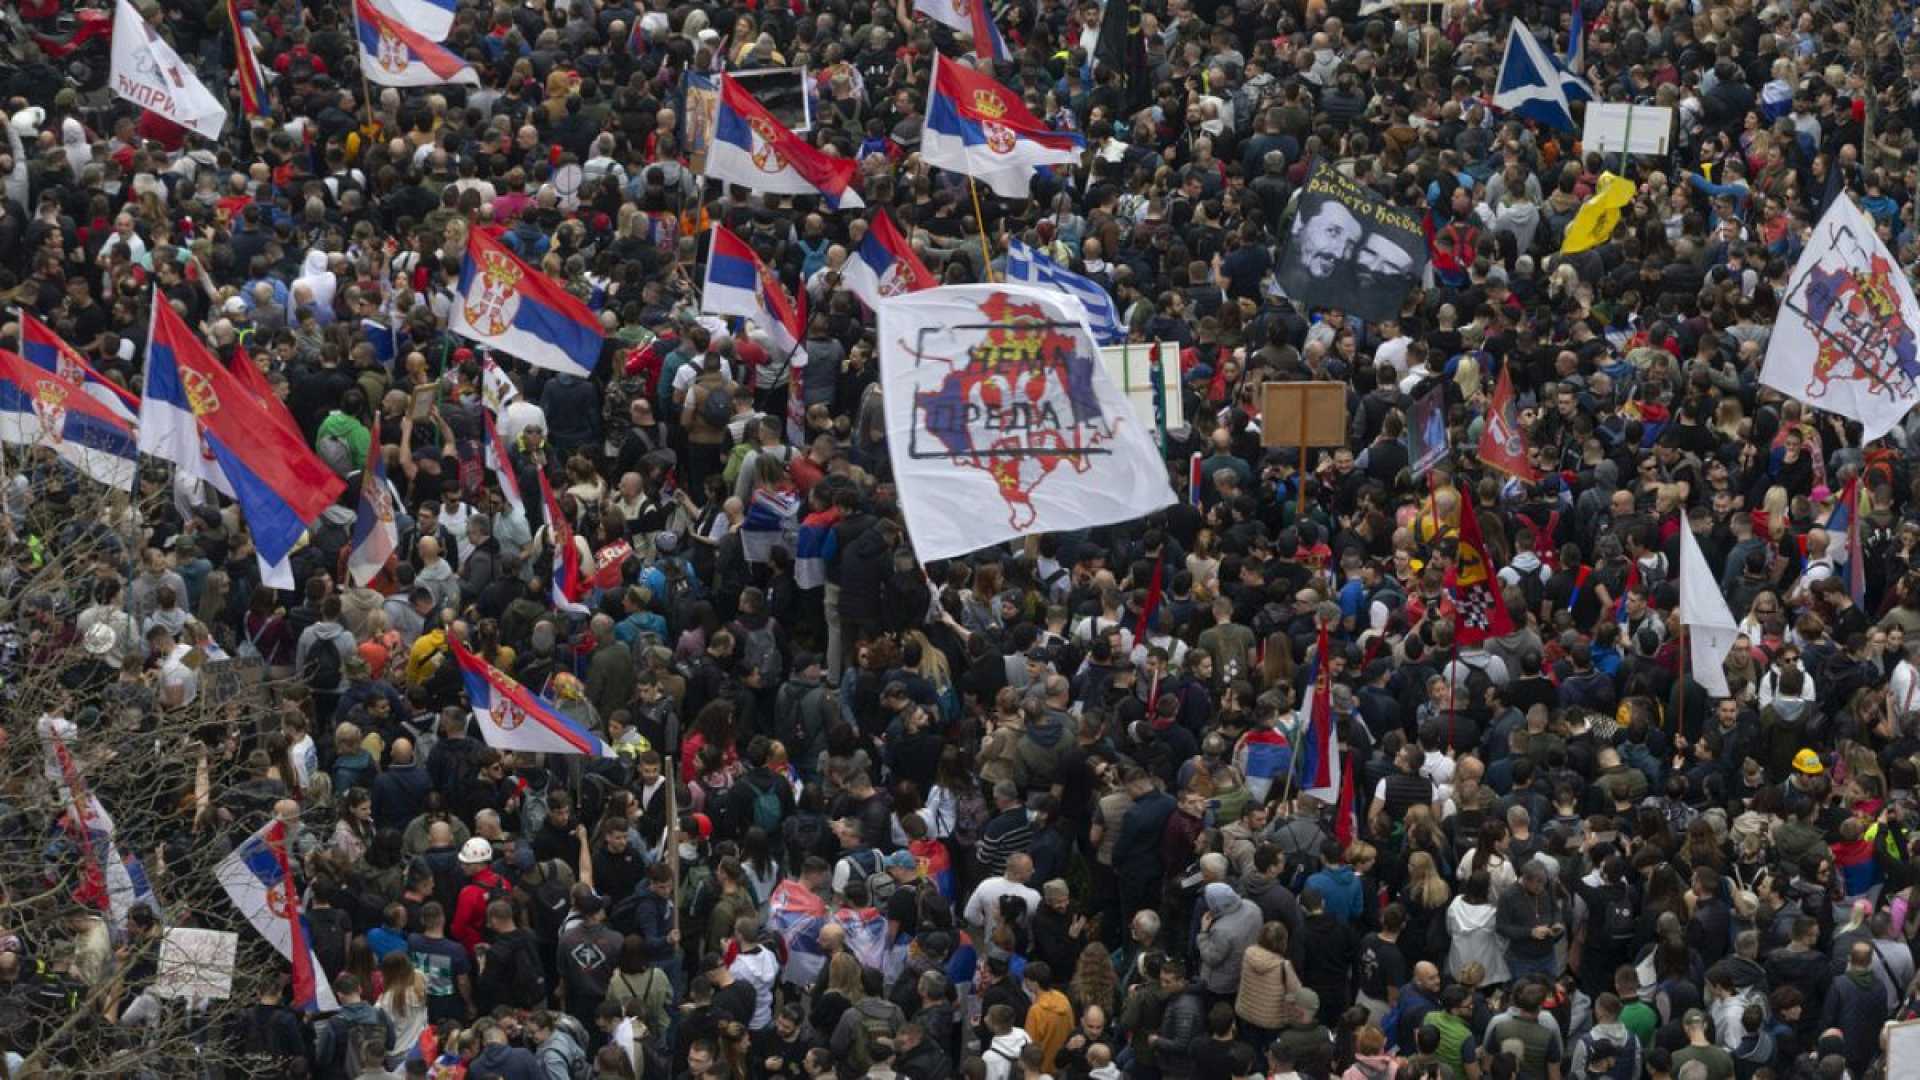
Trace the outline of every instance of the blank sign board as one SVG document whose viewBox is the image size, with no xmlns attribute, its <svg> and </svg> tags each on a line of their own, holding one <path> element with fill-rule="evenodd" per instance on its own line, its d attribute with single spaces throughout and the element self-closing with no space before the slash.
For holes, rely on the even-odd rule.
<svg viewBox="0 0 1920 1080">
<path fill-rule="evenodd" d="M 1624 152 L 1640 155 L 1662 156 L 1667 153 L 1673 125 L 1673 109 L 1664 107 L 1590 103 L 1586 105 L 1582 144 L 1584 150 L 1609 155 Z"/>
</svg>

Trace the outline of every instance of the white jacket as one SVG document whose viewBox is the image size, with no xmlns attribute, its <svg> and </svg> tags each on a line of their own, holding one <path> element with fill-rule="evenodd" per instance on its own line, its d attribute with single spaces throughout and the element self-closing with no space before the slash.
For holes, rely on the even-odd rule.
<svg viewBox="0 0 1920 1080">
<path fill-rule="evenodd" d="M 986 1080 L 1007 1080 L 1013 1066 L 1018 1063 L 1022 1051 L 1032 1040 L 1024 1030 L 1016 1027 L 1006 1034 L 995 1037 L 984 1055 L 986 1066 Z"/>
<path fill-rule="evenodd" d="M 1449 906 L 1446 915 L 1451 941 L 1448 959 L 1448 972 L 1456 981 L 1468 964 L 1477 962 L 1485 968 L 1484 984 L 1495 984 L 1507 981 L 1511 975 L 1507 965 L 1505 945 L 1495 928 L 1497 908 L 1495 904 L 1478 905 L 1470 903 L 1463 897 L 1456 897 Z"/>
</svg>

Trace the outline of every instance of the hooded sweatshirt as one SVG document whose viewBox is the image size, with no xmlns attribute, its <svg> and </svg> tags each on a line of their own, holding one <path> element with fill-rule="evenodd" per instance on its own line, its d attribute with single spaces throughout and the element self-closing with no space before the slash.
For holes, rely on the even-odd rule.
<svg viewBox="0 0 1920 1080">
<path fill-rule="evenodd" d="M 1227 884 L 1215 882 L 1207 885 L 1203 891 L 1203 897 L 1211 917 L 1211 923 L 1200 930 L 1197 941 L 1201 967 L 1201 981 L 1209 992 L 1216 995 L 1233 995 L 1239 986 L 1243 954 L 1256 942 L 1263 925 L 1262 914 L 1257 906 L 1241 898 Z"/>
<path fill-rule="evenodd" d="M 1016 1027 L 1006 1034 L 995 1037 L 984 1055 L 987 1080 L 1007 1080 L 1014 1065 L 1018 1063 L 1022 1051 L 1031 1040 L 1026 1031 Z"/>
<path fill-rule="evenodd" d="M 543 1080 L 533 1054 L 523 1048 L 497 1044 L 487 1046 L 470 1062 L 469 1071 L 474 1075 L 497 1075 L 506 1080 Z"/>
<path fill-rule="evenodd" d="M 1066 996 L 1056 989 L 1040 992 L 1031 1003 L 1024 1021 L 1024 1030 L 1031 1040 L 1040 1046 L 1043 1054 L 1041 1068 L 1050 1075 L 1056 1072 L 1059 1054 L 1075 1026 L 1073 1009 Z"/>
</svg>

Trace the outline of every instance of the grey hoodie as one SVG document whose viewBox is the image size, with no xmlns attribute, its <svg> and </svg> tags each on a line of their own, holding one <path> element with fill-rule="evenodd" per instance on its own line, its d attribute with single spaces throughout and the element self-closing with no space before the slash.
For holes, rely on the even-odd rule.
<svg viewBox="0 0 1920 1080">
<path fill-rule="evenodd" d="M 540 1044 L 536 1057 L 542 1080 L 571 1080 L 571 1062 L 586 1059 L 586 1052 L 564 1028 L 556 1027 L 547 1039 Z"/>
<path fill-rule="evenodd" d="M 1202 894 L 1212 918 L 1209 925 L 1200 930 L 1197 938 L 1201 982 L 1210 993 L 1229 996 L 1238 990 L 1243 955 L 1256 941 L 1263 925 L 1263 917 L 1259 907 L 1235 894 L 1230 886 L 1216 882 L 1206 886 Z"/>
<path fill-rule="evenodd" d="M 338 622 L 324 621 L 313 624 L 303 631 L 297 643 L 295 662 L 295 671 L 304 671 L 306 659 L 311 649 L 322 643 L 339 651 L 342 664 L 355 652 L 355 639 Z"/>
</svg>

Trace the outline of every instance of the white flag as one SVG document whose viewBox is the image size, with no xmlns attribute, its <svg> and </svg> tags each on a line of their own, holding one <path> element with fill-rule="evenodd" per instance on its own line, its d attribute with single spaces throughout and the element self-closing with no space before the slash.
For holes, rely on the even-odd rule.
<svg viewBox="0 0 1920 1080">
<path fill-rule="evenodd" d="M 1738 625 L 1690 527 L 1682 521 L 1679 578 L 1679 612 L 1681 621 L 1688 631 L 1693 678 L 1715 698 L 1729 696 L 1723 663 L 1738 637 Z"/>
<path fill-rule="evenodd" d="M 1893 430 L 1920 399 L 1920 308 L 1904 272 L 1878 236 L 1873 223 L 1843 192 L 1815 227 L 1792 273 L 1772 331 L 1761 382 L 1803 402 L 1861 422 L 1864 440 L 1871 441 Z"/>
<path fill-rule="evenodd" d="M 1020 283 L 940 287 L 883 299 L 877 312 L 888 447 L 913 547 L 921 561 L 955 556 L 1030 535 L 1085 528 L 1136 519 L 1175 501 L 1165 467 L 1148 432 L 1102 365 L 1084 307 L 1072 294 Z"/>
<path fill-rule="evenodd" d="M 116 95 L 210 139 L 218 139 L 227 119 L 227 110 L 201 82 L 193 71 L 142 17 L 128 0 L 117 0 L 112 42 L 111 83 Z"/>
</svg>

